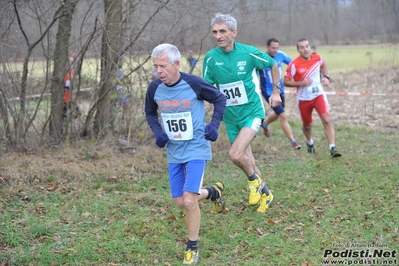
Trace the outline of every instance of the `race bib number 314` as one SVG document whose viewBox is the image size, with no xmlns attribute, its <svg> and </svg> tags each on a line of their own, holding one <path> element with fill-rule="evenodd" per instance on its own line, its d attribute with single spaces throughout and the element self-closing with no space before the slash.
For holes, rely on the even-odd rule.
<svg viewBox="0 0 399 266">
<path fill-rule="evenodd" d="M 220 84 L 219 87 L 220 91 L 225 94 L 226 98 L 226 106 L 232 106 L 245 104 L 249 101 L 248 100 L 246 92 L 243 82 L 244 81 L 239 81 L 235 82 L 226 84 Z"/>
</svg>

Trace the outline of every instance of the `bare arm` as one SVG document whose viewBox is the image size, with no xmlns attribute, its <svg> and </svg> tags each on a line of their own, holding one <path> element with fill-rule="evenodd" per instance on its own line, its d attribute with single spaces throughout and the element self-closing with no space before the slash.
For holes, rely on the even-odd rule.
<svg viewBox="0 0 399 266">
<path fill-rule="evenodd" d="M 300 81 L 295 81 L 294 79 L 290 79 L 286 77 L 284 77 L 284 86 L 291 87 L 299 87 L 308 86 L 312 84 L 312 79 L 306 78 L 304 80 Z"/>
<path fill-rule="evenodd" d="M 325 63 L 320 67 L 320 71 L 322 75 L 322 82 L 323 86 L 328 86 L 329 84 L 329 77 L 327 67 Z"/>
<path fill-rule="evenodd" d="M 272 94 L 270 98 L 270 105 L 273 107 L 277 106 L 282 103 L 282 101 L 280 95 L 280 86 L 277 86 L 277 85 L 280 81 L 280 76 L 277 63 L 275 63 L 273 67 L 271 69 L 272 80 L 273 86 L 273 90 Z"/>
<path fill-rule="evenodd" d="M 326 64 L 324 63 L 320 68 L 321 73 L 323 77 L 326 75 L 328 75 L 328 72 Z"/>
<path fill-rule="evenodd" d="M 279 72 L 277 63 L 275 63 L 273 67 L 271 69 L 272 82 L 273 84 L 277 84 L 280 80 L 280 74 Z M 278 88 L 274 87 L 273 90 L 273 94 L 276 90 L 279 94 L 280 92 L 280 90 Z"/>
</svg>

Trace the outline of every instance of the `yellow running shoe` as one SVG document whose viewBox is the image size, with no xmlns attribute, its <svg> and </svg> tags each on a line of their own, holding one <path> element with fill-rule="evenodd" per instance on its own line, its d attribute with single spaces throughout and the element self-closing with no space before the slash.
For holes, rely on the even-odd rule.
<svg viewBox="0 0 399 266">
<path fill-rule="evenodd" d="M 217 191 L 219 193 L 219 197 L 214 201 L 215 205 L 215 208 L 216 212 L 220 213 L 224 211 L 225 209 L 225 201 L 223 197 L 224 185 L 222 182 L 217 182 L 211 187 L 214 187 Z"/>
<path fill-rule="evenodd" d="M 269 196 L 266 196 L 265 192 L 264 194 L 263 192 L 259 203 L 259 208 L 258 206 L 257 212 L 261 213 L 265 213 L 268 208 L 274 197 L 272 193 L 270 192 Z"/>
<path fill-rule="evenodd" d="M 197 251 L 187 250 L 184 255 L 184 258 L 183 265 L 189 265 L 198 264 L 200 259 L 199 252 Z"/>
<path fill-rule="evenodd" d="M 262 182 L 261 178 L 257 175 L 257 179 L 252 181 L 249 181 L 248 179 L 248 186 L 250 190 L 249 199 L 249 204 L 252 205 L 256 205 L 260 201 L 262 192 Z"/>
</svg>

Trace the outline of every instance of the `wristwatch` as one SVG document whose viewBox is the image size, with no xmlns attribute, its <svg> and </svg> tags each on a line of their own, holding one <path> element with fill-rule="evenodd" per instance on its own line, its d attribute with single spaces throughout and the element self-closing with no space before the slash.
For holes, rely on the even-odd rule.
<svg viewBox="0 0 399 266">
<path fill-rule="evenodd" d="M 274 83 L 272 84 L 273 88 L 276 87 L 279 89 L 281 88 L 281 85 L 279 81 L 278 83 Z"/>
<path fill-rule="evenodd" d="M 330 80 L 330 78 L 329 74 L 324 75 L 324 78 L 328 78 L 326 79 Z"/>
</svg>

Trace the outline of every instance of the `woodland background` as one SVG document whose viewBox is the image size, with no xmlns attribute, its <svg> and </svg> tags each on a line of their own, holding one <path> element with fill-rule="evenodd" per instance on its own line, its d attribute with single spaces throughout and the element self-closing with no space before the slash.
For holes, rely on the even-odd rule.
<svg viewBox="0 0 399 266">
<path fill-rule="evenodd" d="M 231 13 L 237 18 L 239 27 L 238 41 L 249 43 L 263 49 L 265 41 L 271 37 L 277 37 L 282 45 L 295 45 L 297 38 L 306 37 L 314 45 L 364 45 L 388 43 L 398 44 L 399 38 L 399 0 L 246 0 L 213 1 L 209 0 L 152 0 L 146 1 L 124 0 L 53 0 L 11 1 L 1 0 L 0 11 L 0 115 L 0 150 L 29 152 L 44 147 L 59 145 L 81 138 L 102 140 L 109 138 L 144 144 L 152 137 L 143 115 L 143 99 L 150 77 L 151 64 L 150 55 L 152 48 L 162 42 L 169 42 L 178 46 L 183 56 L 192 49 L 199 62 L 194 74 L 201 75 L 200 66 L 203 55 L 215 45 L 210 30 L 210 22 L 216 12 Z M 71 87 L 73 94 L 73 111 L 66 121 L 62 120 L 63 97 L 63 77 L 70 66 L 76 74 Z M 124 93 L 129 99 L 129 104 L 120 107 L 116 102 L 115 81 L 118 62 L 121 56 L 125 56 L 123 69 Z M 72 52 L 76 53 L 71 65 L 67 63 Z M 183 62 L 183 70 L 188 70 L 188 65 Z"/>
</svg>

